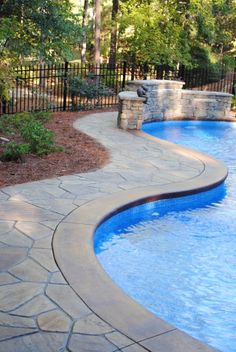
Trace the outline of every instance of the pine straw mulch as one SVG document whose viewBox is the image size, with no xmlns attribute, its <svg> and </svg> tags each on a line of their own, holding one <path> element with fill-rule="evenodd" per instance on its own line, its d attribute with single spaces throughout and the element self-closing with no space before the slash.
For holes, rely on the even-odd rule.
<svg viewBox="0 0 236 352">
<path fill-rule="evenodd" d="M 109 160 L 109 154 L 105 147 L 89 136 L 73 128 L 73 122 L 77 119 L 92 113 L 90 112 L 58 112 L 53 114 L 53 119 L 44 126 L 55 132 L 55 143 L 64 147 L 64 152 L 57 152 L 41 157 L 31 154 L 27 155 L 24 162 L 0 162 L 0 187 L 8 186 L 22 183 L 50 178 L 65 175 L 76 173 L 81 173 L 95 170 L 104 166 Z M 99 113 L 110 110 L 103 110 L 94 111 Z"/>
</svg>

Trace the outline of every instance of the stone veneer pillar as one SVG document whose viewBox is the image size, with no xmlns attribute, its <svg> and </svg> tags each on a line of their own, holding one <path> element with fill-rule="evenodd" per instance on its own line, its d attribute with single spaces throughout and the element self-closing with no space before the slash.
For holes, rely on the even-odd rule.
<svg viewBox="0 0 236 352">
<path fill-rule="evenodd" d="M 136 92 L 132 92 L 128 91 L 127 92 L 123 92 L 119 93 L 119 108 L 118 119 L 117 123 L 119 128 L 124 129 L 141 129 L 142 124 L 143 120 L 143 103 L 145 99 L 146 98 L 138 97 Z"/>
</svg>

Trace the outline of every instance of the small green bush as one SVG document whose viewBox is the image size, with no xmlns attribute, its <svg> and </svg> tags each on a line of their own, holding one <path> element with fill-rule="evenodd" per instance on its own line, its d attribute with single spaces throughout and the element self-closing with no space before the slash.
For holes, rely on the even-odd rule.
<svg viewBox="0 0 236 352">
<path fill-rule="evenodd" d="M 72 111 L 78 110 L 82 110 L 89 109 L 90 106 L 99 105 L 99 100 L 100 102 L 101 97 L 108 96 L 112 94 L 112 90 L 103 83 L 100 77 L 93 74 L 94 73 L 89 73 L 86 78 L 79 76 L 69 78 L 69 91 L 71 96 L 72 104 Z M 86 102 L 84 98 L 83 101 L 77 101 L 76 97 L 85 98 L 88 100 Z M 93 101 L 91 105 L 88 101 L 90 99 L 95 99 L 96 101 Z"/>
<path fill-rule="evenodd" d="M 27 123 L 32 120 L 32 114 L 28 112 L 24 112 L 20 113 L 16 113 L 15 115 L 12 115 L 12 124 L 19 132 L 22 127 L 23 126 Z"/>
<path fill-rule="evenodd" d="M 21 126 L 20 131 L 23 138 L 30 146 L 30 151 L 40 156 L 49 154 L 50 153 L 55 151 L 56 149 L 54 145 L 54 136 L 53 132 L 43 127 L 41 123 L 33 119 L 31 119 Z"/>
<path fill-rule="evenodd" d="M 18 114 L 10 115 L 3 115 L 0 120 L 0 132 L 2 132 L 8 134 L 15 134 L 19 133 L 19 130 L 26 122 L 31 120 L 32 119 L 32 115 L 29 113 L 16 113 Z"/>
<path fill-rule="evenodd" d="M 22 160 L 22 156 L 30 152 L 34 153 L 40 156 L 46 155 L 52 152 L 59 151 L 64 151 L 64 147 L 56 146 L 54 144 L 54 133 L 43 126 L 43 123 L 50 120 L 51 116 L 48 112 L 32 113 L 24 112 L 9 116 L 7 115 L 3 116 L 0 120 L 0 132 L 9 135 L 16 135 L 24 140 L 25 144 L 20 144 L 13 142 L 7 144 L 1 157 L 1 160 L 5 161 L 10 160 Z"/>
<path fill-rule="evenodd" d="M 25 153 L 26 155 L 29 151 L 29 144 L 19 144 L 15 142 L 11 142 L 6 145 L 4 150 L 0 158 L 2 162 L 3 161 L 19 161 L 17 160 L 23 161 L 24 159 Z"/>
<path fill-rule="evenodd" d="M 111 93 L 108 87 L 102 83 L 99 77 L 95 77 L 90 74 L 87 78 L 83 78 L 79 76 L 74 77 L 69 80 L 69 87 L 70 93 L 72 97 L 78 96 L 85 97 L 91 99 L 97 97 L 103 96 L 107 96 Z"/>
<path fill-rule="evenodd" d="M 0 131 L 3 132 L 8 133 L 17 130 L 21 129 L 25 124 L 32 120 L 36 120 L 42 124 L 47 122 L 51 120 L 52 116 L 52 114 L 48 112 L 37 112 L 31 113 L 27 112 L 23 112 L 21 113 L 17 113 L 13 115 L 3 115 L 0 120 Z"/>
<path fill-rule="evenodd" d="M 13 121 L 13 116 L 11 115 L 3 115 L 0 119 L 0 132 L 5 133 L 9 135 L 14 135 L 16 131 L 15 128 Z"/>
<path fill-rule="evenodd" d="M 41 112 L 36 112 L 32 113 L 32 115 L 36 120 L 42 122 L 40 123 L 45 123 L 51 120 L 52 118 L 52 113 L 51 113 L 47 111 L 39 111 Z"/>
</svg>

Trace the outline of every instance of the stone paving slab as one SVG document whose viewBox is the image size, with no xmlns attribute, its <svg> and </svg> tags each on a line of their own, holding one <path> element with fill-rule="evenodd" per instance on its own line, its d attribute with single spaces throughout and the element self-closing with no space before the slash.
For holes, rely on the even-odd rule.
<svg viewBox="0 0 236 352">
<path fill-rule="evenodd" d="M 92 172 L 65 176 L 2 188 L 0 192 L 0 352 L 111 352 L 115 351 L 140 352 L 155 350 L 155 338 L 137 344 L 125 334 L 120 332 L 95 314 L 70 286 L 61 273 L 56 262 L 51 246 L 55 229 L 64 220 L 67 242 L 70 243 L 71 237 L 70 228 L 73 224 L 73 216 L 68 221 L 67 216 L 92 201 L 128 191 L 136 192 L 141 187 L 172 185 L 176 182 L 197 178 L 203 173 L 205 166 L 202 159 L 182 151 L 177 147 L 169 146 L 151 139 L 147 140 L 136 135 L 116 129 L 117 112 L 110 113 L 92 114 L 75 122 L 74 127 L 97 139 L 109 150 L 111 162 L 102 169 Z M 74 222 L 89 229 L 91 225 L 81 225 L 85 222 L 94 223 L 87 215 L 86 220 L 74 218 Z M 157 347 L 156 350 L 161 352 L 165 349 Z M 167 343 L 162 339 L 162 344 Z"/>
<path fill-rule="evenodd" d="M 160 351 L 177 352 L 181 352 L 185 351 L 190 352 L 202 351 L 203 348 L 202 343 L 182 332 L 178 330 L 174 330 L 168 334 L 163 334 L 159 336 L 146 340 L 140 343 L 144 347 L 148 348 L 152 351 Z M 216 352 L 216 349 L 206 346 L 205 347 L 204 352 Z"/>
</svg>

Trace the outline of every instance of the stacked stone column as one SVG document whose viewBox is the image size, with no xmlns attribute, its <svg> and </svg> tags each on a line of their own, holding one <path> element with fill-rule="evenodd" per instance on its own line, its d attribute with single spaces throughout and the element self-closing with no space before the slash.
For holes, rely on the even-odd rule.
<svg viewBox="0 0 236 352">
<path fill-rule="evenodd" d="M 125 130 L 130 129 L 141 129 L 143 118 L 143 107 L 145 99 L 146 98 L 138 97 L 136 93 L 137 92 L 131 92 L 127 91 L 129 92 L 123 92 L 119 93 L 119 106 L 118 123 L 118 127 Z"/>
</svg>

